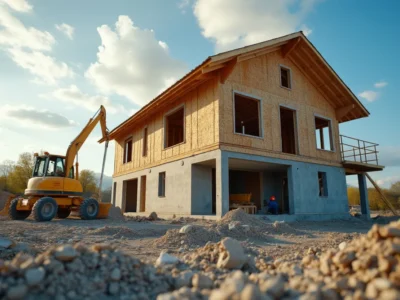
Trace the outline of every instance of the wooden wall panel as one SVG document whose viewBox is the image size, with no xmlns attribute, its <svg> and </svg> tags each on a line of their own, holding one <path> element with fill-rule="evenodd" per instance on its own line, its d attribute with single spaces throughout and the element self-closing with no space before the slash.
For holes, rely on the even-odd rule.
<svg viewBox="0 0 400 300">
<path fill-rule="evenodd" d="M 219 90 L 218 79 L 214 78 L 202 84 L 197 88 L 189 92 L 185 95 L 173 101 L 138 124 L 135 124 L 129 133 L 115 141 L 115 167 L 114 176 L 117 176 L 162 163 L 187 156 L 197 152 L 206 151 L 213 149 L 217 146 L 219 135 L 219 129 L 216 124 L 219 117 L 219 107 L 218 102 Z M 164 149 L 164 115 L 183 103 L 185 107 L 185 138 L 183 143 Z M 132 161 L 123 165 L 123 152 L 124 142 L 129 136 L 133 136 L 133 150 Z M 148 128 L 148 149 L 147 156 L 143 157 L 142 153 L 143 141 L 143 130 L 146 125 Z"/>
<path fill-rule="evenodd" d="M 280 115 L 280 105 L 296 109 L 298 142 L 300 156 L 333 162 L 340 162 L 338 122 L 336 120 L 335 110 L 317 89 L 296 66 L 290 59 L 282 57 L 280 50 L 263 56 L 239 62 L 221 89 L 220 102 L 220 116 L 221 131 L 220 142 L 225 145 L 241 146 L 247 149 L 251 148 L 277 152 L 281 152 Z M 242 92 L 262 99 L 262 118 L 264 135 L 263 139 L 235 134 L 233 126 L 233 91 Z M 332 120 L 332 130 L 335 147 L 335 151 L 316 150 L 316 143 L 314 125 L 314 113 Z M 280 65 L 291 68 L 292 86 L 291 90 L 280 87 Z M 292 159 L 293 155 L 280 153 L 280 157 Z"/>
</svg>

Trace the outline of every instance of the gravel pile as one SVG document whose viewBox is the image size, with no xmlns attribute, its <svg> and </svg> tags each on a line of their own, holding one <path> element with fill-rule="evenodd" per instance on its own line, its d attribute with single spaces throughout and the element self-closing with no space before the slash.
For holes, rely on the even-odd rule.
<svg viewBox="0 0 400 300">
<path fill-rule="evenodd" d="M 173 278 L 168 274 L 161 274 L 151 265 L 145 264 L 139 260 L 115 250 L 111 247 L 106 245 L 98 245 L 88 248 L 80 244 L 74 246 L 66 245 L 54 247 L 35 257 L 20 252 L 12 261 L 0 261 L 0 299 L 17 299 L 103 299 L 107 296 L 116 299 L 142 299 L 155 298 L 158 294 L 168 291 L 172 286 Z"/>
<path fill-rule="evenodd" d="M 208 242 L 214 242 L 219 241 L 221 237 L 216 231 L 204 226 L 191 225 L 187 225 L 181 228 L 187 228 L 187 230 L 177 229 L 171 229 L 167 231 L 165 235 L 155 240 L 153 243 L 154 246 L 160 248 L 183 248 L 185 249 L 197 247 L 205 245 Z"/>
</svg>

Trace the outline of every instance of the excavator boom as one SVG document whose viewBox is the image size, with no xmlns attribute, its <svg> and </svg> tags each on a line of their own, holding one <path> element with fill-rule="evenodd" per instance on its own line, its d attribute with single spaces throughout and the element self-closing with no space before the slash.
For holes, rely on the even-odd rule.
<svg viewBox="0 0 400 300">
<path fill-rule="evenodd" d="M 97 124 L 99 122 L 100 122 L 102 134 L 102 140 L 108 141 L 108 136 L 109 132 L 106 126 L 106 112 L 105 108 L 101 105 L 99 109 L 95 114 L 88 122 L 86 125 L 78 135 L 71 143 L 68 148 L 66 153 L 65 170 L 68 172 L 65 172 L 65 177 L 68 177 L 70 171 L 73 166 L 75 158 L 79 150 L 82 146 L 86 140 Z M 79 173 L 78 169 L 76 169 L 76 174 L 75 178 L 78 179 Z"/>
</svg>

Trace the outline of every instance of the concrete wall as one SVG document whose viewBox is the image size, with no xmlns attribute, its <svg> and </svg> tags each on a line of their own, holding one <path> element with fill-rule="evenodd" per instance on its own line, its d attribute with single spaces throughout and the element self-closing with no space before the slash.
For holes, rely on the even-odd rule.
<svg viewBox="0 0 400 300">
<path fill-rule="evenodd" d="M 306 163 L 288 160 L 259 156 L 232 152 L 222 151 L 221 156 L 221 161 L 227 166 L 222 166 L 222 169 L 229 168 L 229 159 L 231 158 L 278 164 L 289 166 L 288 171 L 288 185 L 290 214 L 302 215 L 303 214 L 348 214 L 348 208 L 347 187 L 346 183 L 345 170 L 342 168 L 310 163 Z M 328 196 L 324 197 L 319 197 L 318 171 L 327 173 Z M 222 177 L 223 184 L 229 181 L 228 174 Z M 229 195 L 223 198 L 223 203 L 229 203 Z M 264 189 L 264 196 L 268 192 L 269 187 L 267 184 Z"/>
<path fill-rule="evenodd" d="M 191 185 L 192 189 L 191 196 L 191 213 L 195 215 L 212 215 L 212 167 L 200 165 L 192 165 L 192 172 Z"/>
<path fill-rule="evenodd" d="M 209 201 L 211 204 L 211 168 L 204 167 L 207 171 L 201 168 L 195 167 L 195 173 L 201 177 L 209 175 L 210 181 L 208 185 L 203 179 L 200 185 L 192 185 L 192 164 L 211 160 L 220 161 L 220 151 L 216 150 L 179 160 L 167 163 L 154 167 L 125 175 L 114 177 L 113 181 L 117 183 L 115 205 L 125 210 L 123 182 L 127 180 L 138 178 L 139 182 L 138 187 L 138 199 L 140 199 L 141 186 L 140 181 L 141 176 L 146 176 L 146 197 L 145 212 L 148 213 L 152 212 L 181 215 L 190 215 L 192 212 L 192 191 L 197 198 L 194 210 L 199 212 L 206 208 L 196 204 L 200 201 L 204 201 L 206 192 L 209 196 Z M 165 197 L 158 197 L 158 180 L 160 172 L 166 172 L 166 180 Z M 218 190 L 219 186 L 217 184 L 217 201 L 221 194 Z M 140 211 L 140 201 L 138 201 L 137 211 Z M 209 193 L 203 190 L 205 188 L 209 190 Z M 221 171 L 217 170 L 217 176 Z"/>
</svg>

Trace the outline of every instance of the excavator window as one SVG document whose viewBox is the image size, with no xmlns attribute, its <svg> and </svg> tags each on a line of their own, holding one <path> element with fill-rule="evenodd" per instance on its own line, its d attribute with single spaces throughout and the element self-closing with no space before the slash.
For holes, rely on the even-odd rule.
<svg viewBox="0 0 400 300">
<path fill-rule="evenodd" d="M 36 160 L 33 173 L 33 177 L 41 177 L 45 176 L 45 169 L 46 165 L 47 157 L 37 157 Z"/>
<path fill-rule="evenodd" d="M 60 157 L 50 157 L 48 166 L 47 175 L 47 176 L 64 177 L 65 172 L 64 169 L 64 163 L 63 161 L 64 159 Z"/>
</svg>

